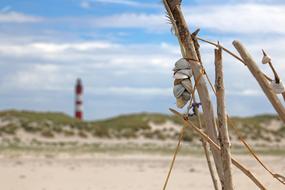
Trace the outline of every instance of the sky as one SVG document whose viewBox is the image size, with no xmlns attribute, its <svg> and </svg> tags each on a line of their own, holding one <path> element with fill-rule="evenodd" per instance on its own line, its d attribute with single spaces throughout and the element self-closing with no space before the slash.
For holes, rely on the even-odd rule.
<svg viewBox="0 0 285 190">
<path fill-rule="evenodd" d="M 0 110 L 10 109 L 64 112 L 73 116 L 74 110 L 74 87 L 76 79 L 80 76 L 84 85 L 84 117 L 88 120 L 101 119 L 123 114 L 138 112 L 152 112 L 169 113 L 168 108 L 175 107 L 175 100 L 172 93 L 173 78 L 172 71 L 175 61 L 181 58 L 179 47 L 165 16 L 165 10 L 160 0 L 45 0 L 0 0 Z M 232 41 L 238 39 L 245 45 L 264 72 L 272 76 L 268 66 L 261 64 L 262 54 L 261 49 L 265 49 L 272 58 L 273 62 L 281 77 L 285 82 L 285 0 L 247 0 L 219 0 L 215 1 L 205 0 L 184 0 L 182 5 L 185 16 L 191 31 L 201 28 L 200 37 L 214 41 L 219 41 L 223 45 L 233 51 Z M 236 60 L 225 54 L 224 59 L 226 98 L 227 109 L 230 115 L 244 116 L 268 113 L 275 113 L 272 107 L 248 69 Z M 201 42 L 201 49 L 203 61 L 210 78 L 214 83 L 213 47 Z M 213 104 L 215 99 L 211 92 Z"/>
</svg>

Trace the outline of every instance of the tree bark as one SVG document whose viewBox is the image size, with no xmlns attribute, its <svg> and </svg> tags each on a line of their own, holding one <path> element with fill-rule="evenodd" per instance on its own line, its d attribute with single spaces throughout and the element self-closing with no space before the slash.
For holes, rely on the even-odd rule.
<svg viewBox="0 0 285 190">
<path fill-rule="evenodd" d="M 275 109 L 282 121 L 285 123 L 285 111 L 284 107 L 280 101 L 277 96 L 273 91 L 266 79 L 251 56 L 249 53 L 242 44 L 238 41 L 234 41 L 233 44 L 239 53 L 246 64 L 248 68 L 253 75 L 256 79 L 264 92 L 271 103 Z"/>
<path fill-rule="evenodd" d="M 232 161 L 231 163 L 230 143 L 228 131 L 227 120 L 227 118 L 225 106 L 225 101 L 224 84 L 222 56 L 222 50 L 220 47 L 219 49 L 215 49 L 215 71 L 216 75 L 215 80 L 216 78 L 215 83 L 217 102 L 218 127 L 219 134 L 219 138 L 221 150 L 221 154 L 223 167 L 224 177 L 224 184 L 222 184 L 222 189 L 229 190 L 234 190 L 233 186 L 232 175 L 231 167 Z"/>
</svg>

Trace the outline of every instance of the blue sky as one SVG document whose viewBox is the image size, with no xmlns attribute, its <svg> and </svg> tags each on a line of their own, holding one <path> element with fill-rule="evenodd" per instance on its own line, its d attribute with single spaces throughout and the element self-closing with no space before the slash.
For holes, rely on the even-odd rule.
<svg viewBox="0 0 285 190">
<path fill-rule="evenodd" d="M 174 62 L 181 57 L 175 36 L 171 34 L 169 25 L 166 21 L 163 7 L 160 1 L 114 0 L 3 0 L 0 4 L 0 92 L 0 109 L 19 109 L 45 111 L 60 111 L 73 115 L 74 84 L 77 77 L 81 77 L 85 86 L 84 103 L 85 119 L 97 119 L 135 112 L 157 112 L 168 113 L 168 107 L 175 107 L 175 100 L 172 95 L 172 69 Z M 201 28 L 200 36 L 214 41 L 218 40 L 225 46 L 234 51 L 231 42 L 237 38 L 244 43 L 265 72 L 272 76 L 270 70 L 265 66 L 260 64 L 262 48 L 266 49 L 271 56 L 276 67 L 284 80 L 285 66 L 285 1 L 277 1 L 255 0 L 249 1 L 235 0 L 223 1 L 198 0 L 194 1 L 183 1 L 183 10 L 191 29 Z M 274 111 L 248 70 L 241 64 L 225 54 L 224 58 L 228 112 L 232 115 L 252 115 L 264 113 L 274 113 Z M 205 44 L 201 44 L 204 63 L 212 81 L 214 81 L 213 48 Z"/>
</svg>

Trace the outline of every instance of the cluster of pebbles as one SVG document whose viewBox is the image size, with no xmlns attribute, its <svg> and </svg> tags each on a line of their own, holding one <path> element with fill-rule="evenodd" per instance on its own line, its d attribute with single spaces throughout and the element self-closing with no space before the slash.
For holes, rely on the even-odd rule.
<svg viewBox="0 0 285 190">
<path fill-rule="evenodd" d="M 191 67 L 189 63 L 186 59 L 182 58 L 175 63 L 175 66 L 173 70 L 174 71 L 174 75 L 173 76 L 175 80 L 174 81 L 173 93 L 176 99 L 176 104 L 178 108 L 183 108 L 188 102 L 191 99 L 192 87 L 191 79 L 192 75 L 192 71 Z"/>
</svg>

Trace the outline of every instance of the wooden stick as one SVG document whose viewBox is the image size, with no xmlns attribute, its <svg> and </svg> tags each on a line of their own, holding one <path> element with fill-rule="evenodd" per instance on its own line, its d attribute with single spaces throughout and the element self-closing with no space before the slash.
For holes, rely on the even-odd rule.
<svg viewBox="0 0 285 190">
<path fill-rule="evenodd" d="M 213 167 L 210 157 L 210 153 L 208 148 L 208 144 L 205 142 L 203 138 L 201 138 L 201 140 L 203 148 L 205 154 L 208 167 L 215 190 L 219 190 L 218 183 Z M 178 36 L 178 29 L 175 23 L 172 13 L 170 12 L 169 18 L 173 24 L 173 27 L 176 35 Z M 178 40 L 182 56 L 187 59 L 185 50 L 181 41 L 179 37 Z M 203 126 L 202 125 L 199 111 L 196 106 L 194 109 L 195 114 L 198 116 L 199 126 Z M 166 7 L 166 10 L 171 11 L 168 5 L 165 3 L 168 3 L 164 0 L 164 3 Z M 197 103 L 195 96 L 195 93 L 193 96 L 193 102 L 196 103 Z M 197 35 L 199 31 L 198 29 L 195 35 Z M 191 85 L 191 89 L 194 89 L 192 85 L 192 82 Z M 201 60 L 200 56 L 198 54 L 199 60 Z M 195 33 L 194 31 L 193 35 Z"/>
<path fill-rule="evenodd" d="M 209 151 L 207 142 L 202 138 L 201 139 L 201 140 L 203 148 L 205 154 L 208 167 L 211 177 L 214 187 L 215 190 L 219 190 L 217 178 L 215 173 L 213 167 L 210 157 L 210 153 Z M 201 119 L 199 111 L 197 107 L 194 107 L 194 111 L 197 116 L 200 128 L 199 126 L 200 130 L 201 129 L 202 125 Z M 195 96 L 195 93 L 193 97 L 193 102 L 196 103 L 197 103 Z"/>
<path fill-rule="evenodd" d="M 209 171 L 210 171 L 211 178 L 213 183 L 214 187 L 215 190 L 219 190 L 217 178 L 215 173 L 213 167 L 210 157 L 210 153 L 208 149 L 208 145 L 206 141 L 202 138 L 201 139 L 202 144 L 205 154 L 207 163 Z"/>
<path fill-rule="evenodd" d="M 194 45 L 192 37 L 187 25 L 184 17 L 181 10 L 180 4 L 180 0 L 164 0 L 165 4 L 170 8 L 167 10 L 168 14 L 173 16 L 176 26 L 178 30 L 177 36 L 182 45 L 185 51 L 186 57 L 189 61 L 193 70 L 195 81 L 201 75 L 202 69 Z M 209 136 L 214 140 L 214 142 L 218 143 L 217 130 L 214 114 L 213 108 L 210 97 L 207 87 L 205 79 L 201 77 L 197 85 L 197 89 L 202 105 L 204 117 L 206 125 L 206 131 Z M 215 163 L 216 169 L 221 180 L 223 176 L 222 162 L 221 156 L 217 150 L 211 148 L 211 149 Z"/>
<path fill-rule="evenodd" d="M 256 79 L 264 92 L 271 103 L 279 115 L 279 116 L 284 123 L 285 123 L 285 110 L 282 104 L 275 93 L 273 91 L 266 79 L 251 56 L 249 53 L 242 44 L 238 41 L 234 41 L 233 44 L 239 53 L 246 64 L 248 68 Z"/>
<path fill-rule="evenodd" d="M 269 65 L 271 69 L 274 74 L 276 83 L 279 83 L 280 82 L 280 78 L 273 65 L 271 61 L 270 60 Z M 285 102 L 285 91 L 284 93 L 283 91 L 282 96 Z M 263 49 L 262 51 L 264 56 L 267 56 L 267 54 Z"/>
<path fill-rule="evenodd" d="M 269 63 L 268 63 L 274 75 L 274 76 L 276 83 L 279 83 L 280 81 L 280 76 L 279 78 L 278 74 L 273 66 L 272 62 L 270 60 Z M 266 54 L 265 50 L 262 50 L 264 56 L 267 56 L 267 52 Z"/>
<path fill-rule="evenodd" d="M 211 147 L 216 150 L 220 153 L 221 152 L 221 148 L 206 134 L 200 129 L 195 126 L 190 120 L 185 120 L 185 119 L 182 114 L 181 114 L 175 110 L 170 108 L 170 111 L 180 118 L 184 123 L 186 126 L 191 128 L 199 134 L 203 139 L 209 143 Z M 267 190 L 263 184 L 257 179 L 253 173 L 240 163 L 236 160 L 233 158 L 231 158 L 232 163 L 254 182 L 261 190 Z"/>
<path fill-rule="evenodd" d="M 234 190 L 233 186 L 232 175 L 231 167 L 232 161 L 231 163 L 230 143 L 229 136 L 228 132 L 227 119 L 225 107 L 225 99 L 224 86 L 223 71 L 222 54 L 222 50 L 220 47 L 219 49 L 215 49 L 215 71 L 216 75 L 215 80 L 216 93 L 217 101 L 217 106 L 218 124 L 219 138 L 221 149 L 221 154 L 223 166 L 224 176 L 224 184 L 222 184 L 223 188 L 222 189 L 230 190 Z"/>
<path fill-rule="evenodd" d="M 232 56 L 241 62 L 245 65 L 246 65 L 242 59 L 228 49 L 224 47 L 217 43 L 212 42 L 208 40 L 206 40 L 200 37 L 197 37 L 197 39 L 201 41 L 212 45 L 218 48 L 222 48 L 225 52 Z"/>
</svg>

